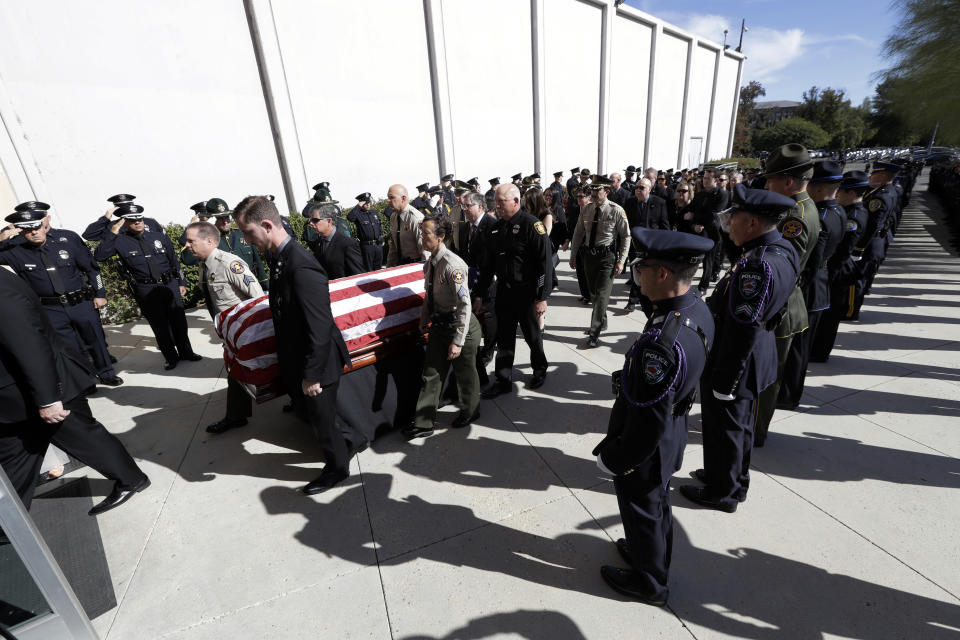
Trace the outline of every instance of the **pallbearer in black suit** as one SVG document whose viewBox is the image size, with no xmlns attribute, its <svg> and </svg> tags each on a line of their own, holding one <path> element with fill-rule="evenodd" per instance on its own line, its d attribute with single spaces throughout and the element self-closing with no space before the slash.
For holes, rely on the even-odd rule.
<svg viewBox="0 0 960 640">
<path fill-rule="evenodd" d="M 698 504 L 732 513 L 747 496 L 755 414 L 754 406 L 761 391 L 773 384 L 777 377 L 777 349 L 774 332 L 787 302 L 794 289 L 799 268 L 796 249 L 777 229 L 777 224 L 796 203 L 793 199 L 770 191 L 749 189 L 736 185 L 731 209 L 721 215 L 721 225 L 736 245 L 743 249 L 743 256 L 720 281 L 707 303 L 715 318 L 716 334 L 701 383 L 702 424 L 704 468 L 693 472 L 693 476 L 707 486 L 683 485 L 680 493 Z"/>
<path fill-rule="evenodd" d="M 337 208 L 333 205 L 325 204 L 310 206 L 307 210 L 309 223 L 319 238 L 313 249 L 314 255 L 326 272 L 328 279 L 335 279 L 363 273 L 364 269 L 361 260 L 360 245 L 356 239 L 345 236 L 336 229 Z"/>
<path fill-rule="evenodd" d="M 633 227 L 632 232 L 637 258 L 632 264 L 633 275 L 651 300 L 653 313 L 640 336 L 627 354 L 623 369 L 612 375 L 617 397 L 609 421 L 608 434 L 594 450 L 600 469 L 613 475 L 625 536 L 615 544 L 630 568 L 601 567 L 601 575 L 613 589 L 657 607 L 667 603 L 672 540 L 672 520 L 668 487 L 673 473 L 680 468 L 687 439 L 687 420 L 714 335 L 714 321 L 703 299 L 691 292 L 691 283 L 704 254 L 714 248 L 712 240 L 680 232 Z"/>
<path fill-rule="evenodd" d="M 367 444 L 361 437 L 336 420 L 336 398 L 341 374 L 349 358 L 346 346 L 331 314 L 327 276 L 313 255 L 293 239 L 283 228 L 276 206 L 264 197 L 250 195 L 238 204 L 234 212 L 234 218 L 247 241 L 266 253 L 271 267 L 270 302 L 281 381 L 290 397 L 295 413 L 310 424 L 320 444 L 326 463 L 321 475 L 301 489 L 309 495 L 320 493 L 348 478 L 350 457 Z"/>
<path fill-rule="evenodd" d="M 194 353 L 187 334 L 187 325 L 182 298 L 186 291 L 186 281 L 179 264 L 177 253 L 171 241 L 162 229 L 148 229 L 144 221 L 143 207 L 127 202 L 116 209 L 120 219 L 107 229 L 100 244 L 94 252 L 94 257 L 102 263 L 117 254 L 135 298 L 143 314 L 147 318 L 165 360 L 165 370 L 173 369 L 180 360 L 197 361 L 202 357 Z"/>
<path fill-rule="evenodd" d="M 60 340 L 51 326 L 38 297 L 28 285 L 6 268 L 0 268 L 0 301 L 4 308 L 4 318 L 0 325 L 0 465 L 9 477 L 25 506 L 29 508 L 45 452 L 50 442 L 116 483 L 112 492 L 89 511 L 90 515 L 96 515 L 118 506 L 149 486 L 150 482 L 117 438 L 111 434 L 93 416 L 82 392 L 93 384 L 93 377 L 82 356 Z"/>
<path fill-rule="evenodd" d="M 360 245 L 363 271 L 373 271 L 382 268 L 384 259 L 383 250 L 385 235 L 383 231 L 379 214 L 372 206 L 372 197 L 370 192 L 365 192 L 357 196 L 358 203 L 347 216 L 348 220 L 354 224 L 357 232 L 357 239 Z M 422 186 L 425 192 L 426 185 L 419 185 L 418 192 Z M 417 208 L 416 200 L 411 205 Z"/>
</svg>

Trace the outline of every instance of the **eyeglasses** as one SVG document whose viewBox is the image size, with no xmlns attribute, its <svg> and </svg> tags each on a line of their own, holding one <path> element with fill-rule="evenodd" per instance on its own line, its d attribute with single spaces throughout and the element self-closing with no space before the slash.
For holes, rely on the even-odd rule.
<svg viewBox="0 0 960 640">
<path fill-rule="evenodd" d="M 720 182 L 726 182 L 729 180 L 726 178 L 718 178 L 717 181 Z"/>
<path fill-rule="evenodd" d="M 689 189 L 679 189 L 678 188 L 677 193 L 688 193 L 689 191 Z"/>
</svg>

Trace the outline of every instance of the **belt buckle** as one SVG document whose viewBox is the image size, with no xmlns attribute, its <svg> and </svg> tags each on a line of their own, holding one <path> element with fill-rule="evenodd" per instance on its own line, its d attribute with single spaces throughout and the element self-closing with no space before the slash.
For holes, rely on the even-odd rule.
<svg viewBox="0 0 960 640">
<path fill-rule="evenodd" d="M 66 295 L 67 294 L 62 294 L 58 296 L 59 302 L 64 305 L 68 305 L 68 299 Z"/>
</svg>

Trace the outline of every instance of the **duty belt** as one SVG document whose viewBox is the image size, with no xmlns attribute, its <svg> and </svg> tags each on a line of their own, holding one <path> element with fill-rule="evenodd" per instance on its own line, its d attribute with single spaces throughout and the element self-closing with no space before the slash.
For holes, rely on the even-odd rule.
<svg viewBox="0 0 960 640">
<path fill-rule="evenodd" d="M 595 256 L 600 255 L 605 255 L 613 250 L 612 245 L 601 245 L 603 246 L 588 247 L 586 250 L 588 253 Z"/>
<path fill-rule="evenodd" d="M 366 240 L 360 241 L 360 244 L 366 246 L 382 245 L 384 241 L 382 240 L 384 239 L 378 239 L 376 240 Z"/>
<path fill-rule="evenodd" d="M 141 278 L 133 277 L 134 282 L 138 284 L 148 285 L 149 284 L 166 284 L 174 280 L 178 279 L 178 274 L 174 273 L 167 273 L 156 279 L 152 278 Z"/>
<path fill-rule="evenodd" d="M 433 324 L 445 326 L 449 326 L 454 325 L 457 321 L 457 317 L 456 312 L 437 312 L 430 315 L 430 319 Z"/>
<path fill-rule="evenodd" d="M 41 304 L 52 305 L 58 304 L 66 306 L 72 306 L 82 302 L 87 298 L 84 294 L 84 290 L 78 290 L 65 293 L 58 296 L 40 297 Z"/>
</svg>

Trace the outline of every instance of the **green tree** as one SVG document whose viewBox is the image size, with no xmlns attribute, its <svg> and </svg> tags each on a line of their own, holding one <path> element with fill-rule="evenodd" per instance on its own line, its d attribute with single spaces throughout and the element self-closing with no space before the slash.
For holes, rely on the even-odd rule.
<svg viewBox="0 0 960 640">
<path fill-rule="evenodd" d="M 829 133 L 819 126 L 803 118 L 794 117 L 782 120 L 770 126 L 755 132 L 754 137 L 755 148 L 769 151 L 788 143 L 799 143 L 808 148 L 821 148 L 826 146 L 831 137 Z"/>
<path fill-rule="evenodd" d="M 753 152 L 752 135 L 755 129 L 755 113 L 756 101 L 758 97 L 766 95 L 766 91 L 760 82 L 753 80 L 740 89 L 739 103 L 733 143 L 733 150 L 736 155 L 749 155 Z"/>
<path fill-rule="evenodd" d="M 871 102 L 871 108 L 869 120 L 873 133 L 869 141 L 872 146 L 897 146 L 908 145 L 920 142 L 920 137 L 908 121 L 908 119 L 896 106 L 893 98 L 899 91 L 897 85 L 902 81 L 898 78 L 891 78 L 883 81 L 876 87 L 875 95 Z"/>
<path fill-rule="evenodd" d="M 858 147 L 863 140 L 866 129 L 866 111 L 851 106 L 850 100 L 845 97 L 845 90 L 827 87 L 823 89 L 813 86 L 803 94 L 803 103 L 797 108 L 796 116 L 811 121 L 829 133 L 830 139 L 826 146 L 835 149 Z"/>
<path fill-rule="evenodd" d="M 881 113 L 896 115 L 906 127 L 915 131 L 930 132 L 938 122 L 940 126 L 938 139 L 941 144 L 960 144 L 960 111 L 956 108 L 960 100 L 960 67 L 957 63 L 956 45 L 960 42 L 960 0 L 907 0 L 899 5 L 901 17 L 885 42 L 883 53 L 894 61 L 891 67 L 880 73 L 878 78 L 885 82 L 884 92 L 889 101 L 889 109 Z M 877 135 L 887 135 L 879 129 Z"/>
</svg>

